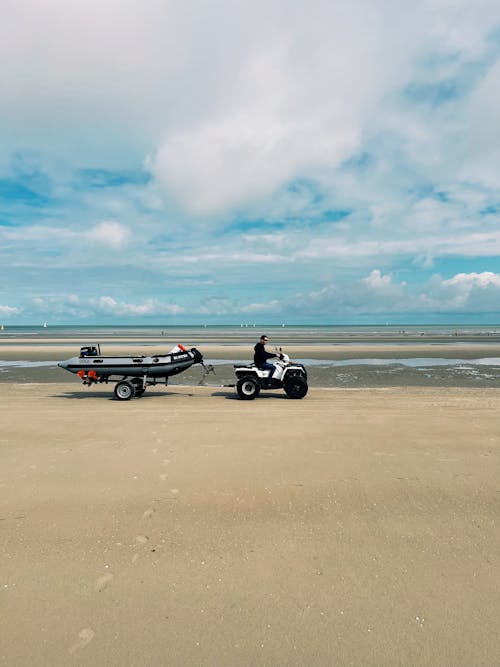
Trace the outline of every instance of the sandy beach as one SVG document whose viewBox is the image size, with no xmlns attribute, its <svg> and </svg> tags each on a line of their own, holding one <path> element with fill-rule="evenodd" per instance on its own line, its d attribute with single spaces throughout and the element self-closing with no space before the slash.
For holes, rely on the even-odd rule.
<svg viewBox="0 0 500 667">
<path fill-rule="evenodd" d="M 2 664 L 12 666 L 39 665 L 494 665 L 500 650 L 497 621 L 500 609 L 499 458 L 500 389 L 447 388 L 312 389 L 304 401 L 288 401 L 282 393 L 266 393 L 253 402 L 238 401 L 230 388 L 173 386 L 150 389 L 143 398 L 125 403 L 114 401 L 109 387 L 84 388 L 75 380 L 69 383 L 0 383 L 2 512 Z"/>
</svg>

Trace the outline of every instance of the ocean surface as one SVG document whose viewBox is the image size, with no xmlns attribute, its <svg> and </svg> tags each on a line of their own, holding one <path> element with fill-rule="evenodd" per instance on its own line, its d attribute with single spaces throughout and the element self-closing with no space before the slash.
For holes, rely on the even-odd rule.
<svg viewBox="0 0 500 667">
<path fill-rule="evenodd" d="M 126 337 L 144 339 L 163 337 L 174 339 L 182 338 L 188 340 L 216 339 L 218 341 L 231 340 L 244 341 L 258 337 L 263 333 L 293 342 L 328 342 L 333 339 L 376 340 L 380 337 L 398 339 L 404 336 L 409 338 L 420 337 L 484 337 L 497 336 L 500 342 L 500 323 L 495 325 L 424 325 L 289 325 L 223 325 L 171 326 L 153 325 L 147 326 L 87 325 L 5 326 L 0 332 L 0 339 L 25 338 L 41 339 L 46 338 L 72 338 L 80 340 L 118 338 Z"/>
<path fill-rule="evenodd" d="M 251 361 L 253 346 L 264 332 L 270 337 L 268 348 L 281 347 L 294 359 L 307 367 L 311 386 L 337 387 L 432 386 L 500 387 L 500 325 L 423 325 L 310 326 L 250 326 L 246 325 L 158 326 L 5 326 L 0 332 L 0 382 L 77 382 L 76 378 L 58 367 L 57 346 L 74 347 L 75 356 L 81 344 L 99 342 L 105 354 L 106 345 L 118 344 L 131 349 L 131 354 L 137 354 L 140 349 L 145 355 L 149 346 L 165 345 L 166 350 L 178 343 L 199 348 L 208 363 L 213 364 L 215 372 L 208 377 L 208 383 L 218 386 L 234 382 L 233 364 Z M 194 367 L 171 380 L 172 384 L 197 384 L 200 379 L 200 367 Z"/>
</svg>

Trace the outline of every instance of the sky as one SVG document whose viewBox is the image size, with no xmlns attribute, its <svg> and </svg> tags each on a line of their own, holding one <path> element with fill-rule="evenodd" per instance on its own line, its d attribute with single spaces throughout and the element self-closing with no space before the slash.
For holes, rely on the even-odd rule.
<svg viewBox="0 0 500 667">
<path fill-rule="evenodd" d="M 108 324 L 315 323 L 322 324 L 458 322 L 500 323 L 500 3 L 496 0 L 251 0 L 85 0 L 4 0 L 0 6 L 0 322 L 4 324 Z"/>
</svg>

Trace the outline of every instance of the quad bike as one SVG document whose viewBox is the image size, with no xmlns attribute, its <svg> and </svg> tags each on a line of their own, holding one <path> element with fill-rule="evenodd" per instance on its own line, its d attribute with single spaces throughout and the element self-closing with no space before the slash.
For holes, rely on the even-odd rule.
<svg viewBox="0 0 500 667">
<path fill-rule="evenodd" d="M 307 373 L 302 364 L 291 362 L 289 356 L 279 349 L 279 360 L 271 359 L 276 368 L 271 379 L 269 376 L 269 370 L 259 368 L 254 364 L 234 366 L 237 379 L 236 389 L 240 398 L 244 400 L 253 400 L 258 396 L 261 390 L 276 389 L 284 389 L 288 397 L 294 399 L 302 399 L 308 392 Z"/>
</svg>

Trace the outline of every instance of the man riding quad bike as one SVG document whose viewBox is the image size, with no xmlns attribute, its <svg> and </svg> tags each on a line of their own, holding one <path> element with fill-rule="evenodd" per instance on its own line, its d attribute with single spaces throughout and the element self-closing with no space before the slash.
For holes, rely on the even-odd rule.
<svg viewBox="0 0 500 667">
<path fill-rule="evenodd" d="M 302 364 L 291 362 L 289 356 L 284 353 L 280 349 L 277 354 L 278 360 L 274 362 L 273 367 L 259 368 L 255 363 L 248 365 L 234 365 L 237 381 L 236 388 L 240 399 L 251 400 L 257 397 L 262 390 L 283 388 L 288 397 L 294 399 L 302 399 L 308 392 L 307 373 Z"/>
</svg>

